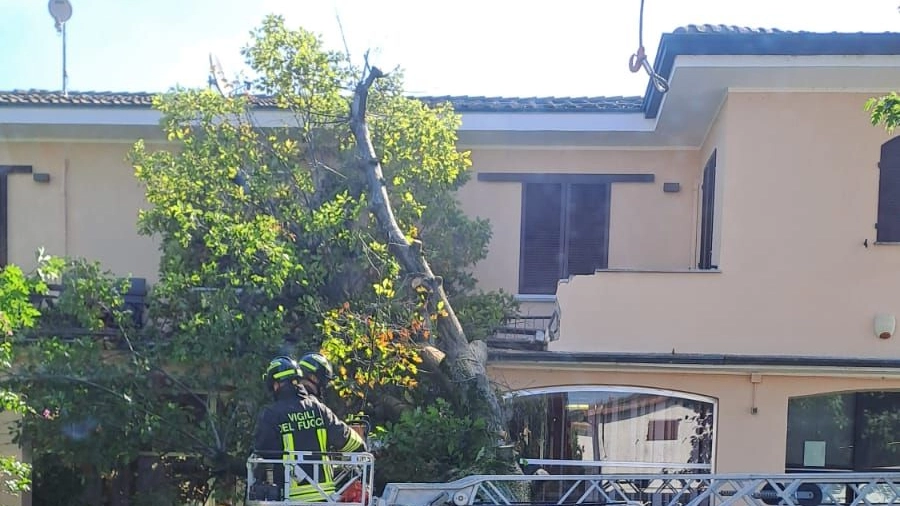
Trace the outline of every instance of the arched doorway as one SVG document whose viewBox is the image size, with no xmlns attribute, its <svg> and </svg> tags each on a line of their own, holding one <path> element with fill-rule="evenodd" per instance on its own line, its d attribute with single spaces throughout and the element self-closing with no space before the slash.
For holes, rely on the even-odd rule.
<svg viewBox="0 0 900 506">
<path fill-rule="evenodd" d="M 508 395 L 511 434 L 520 455 L 531 465 L 568 467 L 575 465 L 597 467 L 597 472 L 612 473 L 710 472 L 713 463 L 716 399 L 668 390 L 619 386 L 563 386 L 516 391 Z"/>
</svg>

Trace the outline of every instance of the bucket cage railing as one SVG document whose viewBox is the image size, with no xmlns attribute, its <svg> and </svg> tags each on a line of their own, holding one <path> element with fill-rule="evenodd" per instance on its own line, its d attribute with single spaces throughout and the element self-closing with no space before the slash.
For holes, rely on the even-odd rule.
<svg viewBox="0 0 900 506">
<path fill-rule="evenodd" d="M 374 481 L 374 456 L 369 452 L 299 452 L 295 451 L 251 456 L 247 461 L 247 480 L 246 505 L 287 506 L 340 504 L 344 506 L 371 506 Z"/>
</svg>

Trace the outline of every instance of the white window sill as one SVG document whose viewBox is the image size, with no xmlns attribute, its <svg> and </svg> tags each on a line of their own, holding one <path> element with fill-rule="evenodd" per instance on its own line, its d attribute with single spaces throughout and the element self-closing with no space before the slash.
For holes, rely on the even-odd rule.
<svg viewBox="0 0 900 506">
<path fill-rule="evenodd" d="M 516 294 L 514 299 L 520 302 L 546 302 L 551 303 L 556 302 L 556 296 L 547 294 Z"/>
<path fill-rule="evenodd" d="M 636 268 L 615 268 L 611 269 L 601 269 L 596 271 L 596 273 L 660 273 L 683 274 L 689 274 L 698 273 L 702 274 L 713 273 L 720 273 L 722 272 L 720 268 L 708 269 L 658 269 Z"/>
</svg>

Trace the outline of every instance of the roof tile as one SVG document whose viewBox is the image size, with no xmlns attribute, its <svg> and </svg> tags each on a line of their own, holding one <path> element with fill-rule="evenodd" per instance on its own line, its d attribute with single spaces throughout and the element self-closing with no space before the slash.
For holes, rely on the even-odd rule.
<svg viewBox="0 0 900 506">
<path fill-rule="evenodd" d="M 460 96 L 412 96 L 430 105 L 449 102 L 459 112 L 642 112 L 648 104 L 650 110 L 659 105 L 660 98 L 633 96 L 583 97 L 512 97 Z M 116 107 L 150 107 L 155 94 L 146 92 L 120 92 L 98 91 L 62 93 L 55 91 L 37 90 L 0 91 L 0 106 L 41 106 L 60 105 Z M 798 35 L 800 39 L 812 36 L 830 35 L 804 31 L 787 31 L 771 28 L 753 28 L 730 25 L 700 24 L 691 24 L 677 28 L 668 35 L 676 37 L 688 35 L 687 39 L 705 39 L 705 37 L 693 37 L 689 35 L 705 34 L 727 36 L 696 43 L 719 46 L 721 40 L 730 40 L 743 48 L 745 44 L 741 36 L 748 36 L 747 42 L 756 41 L 757 45 L 740 54 L 750 54 L 756 51 L 768 50 L 765 41 L 760 43 L 758 35 Z M 274 108 L 275 104 L 271 97 L 255 96 L 254 101 L 259 108 Z M 868 41 L 865 51 L 876 51 L 871 54 L 892 54 L 893 49 L 877 51 L 872 46 L 878 42 Z M 812 54 L 807 46 L 805 54 Z"/>
<path fill-rule="evenodd" d="M 450 102 L 456 111 L 463 112 L 636 112 L 641 110 L 643 100 L 640 96 L 626 97 L 502 97 L 467 96 L 420 96 L 413 97 L 431 105 Z M 67 105 L 80 106 L 127 107 L 151 107 L 154 94 L 145 92 L 72 92 L 65 94 L 60 92 L 43 90 L 14 90 L 0 92 L 0 107 L 12 105 L 27 106 Z M 260 107 L 275 107 L 270 97 L 260 96 L 254 99 Z"/>
<path fill-rule="evenodd" d="M 786 31 L 774 28 L 755 28 L 732 25 L 696 24 L 689 24 L 675 29 L 672 33 L 676 34 L 695 33 L 724 34 L 766 34 L 789 33 L 811 33 L 809 32 L 796 32 Z"/>
</svg>

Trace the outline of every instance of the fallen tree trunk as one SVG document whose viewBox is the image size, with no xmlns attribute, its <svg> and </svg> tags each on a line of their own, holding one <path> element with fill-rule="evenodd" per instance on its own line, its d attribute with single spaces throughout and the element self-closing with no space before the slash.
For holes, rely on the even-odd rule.
<svg viewBox="0 0 900 506">
<path fill-rule="evenodd" d="M 396 220 L 384 180 L 383 171 L 375 152 L 366 118 L 368 94 L 373 83 L 384 75 L 378 68 L 372 67 L 355 88 L 350 113 L 350 125 L 360 160 L 360 169 L 365 172 L 371 200 L 370 206 L 383 233 L 387 236 L 389 249 L 406 272 L 419 278 L 428 290 L 432 300 L 446 311 L 446 315 L 437 317 L 438 338 L 436 345 L 444 353 L 453 381 L 462 385 L 471 386 L 477 409 L 482 410 L 489 430 L 498 436 L 503 433 L 502 413 L 500 404 L 486 373 L 487 350 L 484 341 L 469 342 L 444 290 L 441 278 L 433 273 L 424 255 L 421 242 L 408 240 Z"/>
</svg>

